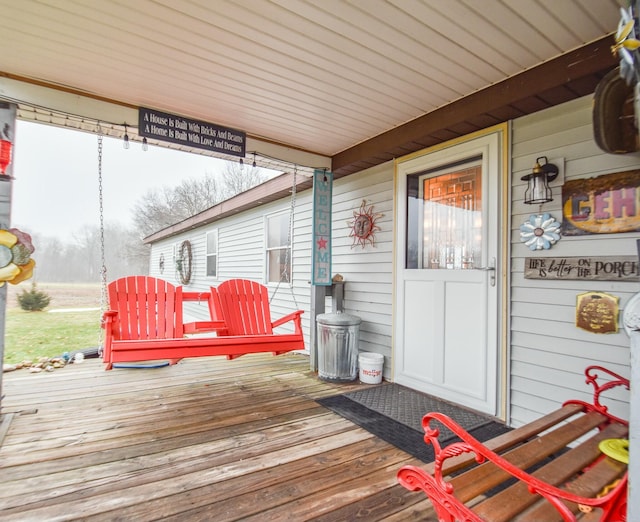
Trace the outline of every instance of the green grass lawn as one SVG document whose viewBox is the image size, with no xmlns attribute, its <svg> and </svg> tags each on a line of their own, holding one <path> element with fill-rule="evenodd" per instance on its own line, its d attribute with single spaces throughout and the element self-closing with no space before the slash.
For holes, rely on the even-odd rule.
<svg viewBox="0 0 640 522">
<path fill-rule="evenodd" d="M 101 332 L 100 325 L 100 310 L 83 311 L 55 312 L 26 312 L 16 308 L 9 308 L 6 313 L 4 362 L 10 364 L 17 363 L 27 360 L 36 360 L 40 357 L 52 357 L 59 356 L 65 353 L 99 346 Z"/>
</svg>

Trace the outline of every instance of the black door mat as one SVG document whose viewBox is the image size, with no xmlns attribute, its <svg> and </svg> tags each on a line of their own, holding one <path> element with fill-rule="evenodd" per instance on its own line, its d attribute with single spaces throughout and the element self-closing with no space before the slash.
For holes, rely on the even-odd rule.
<svg viewBox="0 0 640 522">
<path fill-rule="evenodd" d="M 424 462 L 430 462 L 434 459 L 432 447 L 424 442 L 424 431 L 421 425 L 423 415 L 432 411 L 442 412 L 455 420 L 478 440 L 485 441 L 508 431 L 507 427 L 491 418 L 478 414 L 428 395 L 394 384 L 386 384 L 355 392 L 319 399 L 317 402 L 380 438 L 390 443 Z M 454 433 L 439 424 L 441 443 L 450 443 L 459 440 Z"/>
</svg>

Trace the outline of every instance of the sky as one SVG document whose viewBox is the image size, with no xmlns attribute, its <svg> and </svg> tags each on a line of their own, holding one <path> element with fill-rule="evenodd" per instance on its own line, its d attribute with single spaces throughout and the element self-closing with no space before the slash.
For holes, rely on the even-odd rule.
<svg viewBox="0 0 640 522">
<path fill-rule="evenodd" d="M 13 157 L 13 180 L 11 225 L 31 234 L 62 237 L 81 229 L 86 225 L 99 226 L 98 137 L 93 134 L 23 121 L 17 121 Z M 177 185 L 185 178 L 196 179 L 224 170 L 225 161 L 219 159 L 152 146 L 146 151 L 142 151 L 140 142 L 132 142 L 128 150 L 124 150 L 122 140 L 104 137 L 103 144 L 102 177 L 103 181 L 103 204 L 105 224 L 132 225 L 132 210 L 136 202 L 152 188 Z"/>
</svg>

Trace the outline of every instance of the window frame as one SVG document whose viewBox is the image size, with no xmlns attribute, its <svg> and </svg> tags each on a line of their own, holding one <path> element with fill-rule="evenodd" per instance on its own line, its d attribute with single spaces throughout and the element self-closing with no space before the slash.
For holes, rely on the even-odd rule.
<svg viewBox="0 0 640 522">
<path fill-rule="evenodd" d="M 219 275 L 219 228 L 214 229 L 206 232 L 205 235 L 205 277 L 213 279 L 218 279 Z M 215 253 L 209 251 L 209 235 L 215 235 L 215 244 L 216 248 Z M 209 260 L 211 256 L 215 256 L 215 274 L 209 274 Z"/>
<path fill-rule="evenodd" d="M 291 221 L 291 210 L 281 210 L 264 215 L 264 251 L 265 255 L 264 274 L 264 280 L 267 285 L 285 284 L 290 286 L 293 274 L 292 258 L 293 250 L 293 224 Z M 277 250 L 285 250 L 285 257 L 287 248 L 289 253 L 288 274 L 288 281 L 281 279 L 282 275 L 282 271 L 278 271 L 278 278 L 275 280 L 270 280 L 270 253 Z M 271 246 L 269 242 L 269 225 L 271 220 L 283 216 L 287 218 L 288 234 L 284 245 Z"/>
</svg>

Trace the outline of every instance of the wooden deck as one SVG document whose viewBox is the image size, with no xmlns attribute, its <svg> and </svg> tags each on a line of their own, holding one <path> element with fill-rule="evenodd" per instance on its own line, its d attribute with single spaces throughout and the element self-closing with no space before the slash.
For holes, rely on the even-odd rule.
<svg viewBox="0 0 640 522">
<path fill-rule="evenodd" d="M 188 359 L 175 366 L 155 369 L 116 369 L 107 373 L 96 358 L 48 374 L 31 374 L 24 370 L 3 374 L 3 423 L 8 429 L 0 450 L 0 518 L 4 520 L 204 520 L 209 521 L 334 520 L 436 520 L 429 502 L 421 493 L 410 493 L 396 483 L 396 472 L 402 465 L 420 462 L 316 403 L 314 399 L 353 390 L 362 385 L 339 385 L 322 381 L 309 371 L 307 356 L 293 354 L 276 357 L 255 353 L 230 362 L 223 358 Z"/>
</svg>

